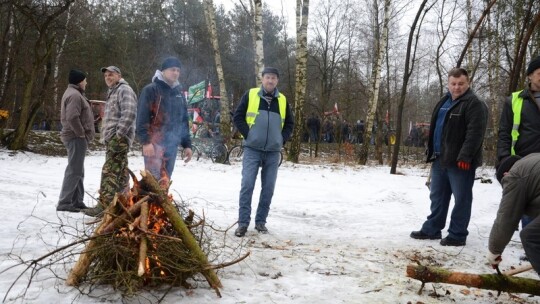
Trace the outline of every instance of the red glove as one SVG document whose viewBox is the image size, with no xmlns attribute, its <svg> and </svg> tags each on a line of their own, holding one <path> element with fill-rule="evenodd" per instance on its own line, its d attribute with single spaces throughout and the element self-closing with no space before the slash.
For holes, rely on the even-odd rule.
<svg viewBox="0 0 540 304">
<path fill-rule="evenodd" d="M 469 162 L 462 161 L 458 161 L 457 163 L 457 167 L 462 170 L 470 170 L 471 165 L 470 164 Z"/>
</svg>

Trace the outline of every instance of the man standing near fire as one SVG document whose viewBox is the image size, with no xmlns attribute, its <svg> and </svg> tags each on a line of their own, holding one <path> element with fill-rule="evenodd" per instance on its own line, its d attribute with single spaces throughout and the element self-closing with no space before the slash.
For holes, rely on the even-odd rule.
<svg viewBox="0 0 540 304">
<path fill-rule="evenodd" d="M 143 88 L 139 99 L 137 115 L 136 134 L 138 139 L 143 146 L 143 152 L 145 167 L 156 179 L 166 182 L 171 178 L 174 168 L 179 144 L 184 148 L 185 162 L 190 162 L 192 154 L 187 103 L 182 93 L 179 80 L 181 69 L 181 62 L 175 57 L 169 57 L 162 62 L 161 69 L 156 71 L 151 83 Z"/>
<path fill-rule="evenodd" d="M 262 72 L 262 86 L 258 88 L 252 88 L 244 94 L 233 116 L 234 124 L 242 135 L 244 139 L 244 151 L 242 167 L 242 177 L 239 204 L 239 210 L 238 227 L 235 232 L 236 237 L 242 237 L 246 234 L 250 221 L 252 196 L 259 169 L 261 166 L 261 191 L 255 219 L 255 229 L 260 233 L 269 233 L 265 225 L 274 191 L 280 159 L 280 151 L 284 143 L 288 140 L 292 133 L 294 124 L 294 117 L 284 95 L 278 91 L 277 86 L 279 79 L 279 72 L 276 68 L 265 67 Z"/>
<path fill-rule="evenodd" d="M 127 171 L 128 165 L 128 153 L 135 135 L 135 121 L 137 109 L 137 98 L 135 92 L 123 78 L 120 69 L 115 66 L 110 66 L 101 68 L 105 82 L 108 87 L 107 99 L 101 132 L 101 142 L 106 145 L 106 159 L 102 169 L 99 200 L 97 206 L 83 211 L 90 216 L 99 216 L 113 199 L 115 194 L 124 190 L 129 187 L 129 176 Z"/>
<path fill-rule="evenodd" d="M 84 195 L 84 162 L 88 144 L 95 137 L 95 132 L 93 114 L 89 101 L 84 95 L 87 84 L 86 73 L 79 70 L 73 69 L 69 73 L 69 84 L 61 100 L 61 117 L 62 129 L 60 137 L 67 150 L 68 158 L 68 163 L 66 167 L 58 204 L 56 210 L 64 212 L 79 212 L 88 207 L 83 203 Z"/>
</svg>

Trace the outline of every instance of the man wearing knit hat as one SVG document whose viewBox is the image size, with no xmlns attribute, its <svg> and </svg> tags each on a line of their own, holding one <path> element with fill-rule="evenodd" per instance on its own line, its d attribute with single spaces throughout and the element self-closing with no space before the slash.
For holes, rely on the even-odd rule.
<svg viewBox="0 0 540 304">
<path fill-rule="evenodd" d="M 255 230 L 264 234 L 269 232 L 266 226 L 266 220 L 268 216 L 276 182 L 280 157 L 280 151 L 284 144 L 291 136 L 294 125 L 294 117 L 285 97 L 277 88 L 279 77 L 278 69 L 271 67 L 265 67 L 262 72 L 262 87 L 253 88 L 245 92 L 241 99 L 233 117 L 234 124 L 242 135 L 244 139 L 244 148 L 242 164 L 242 175 L 239 205 L 238 227 L 235 231 L 236 237 L 242 237 L 246 234 L 251 218 L 251 205 L 253 192 L 259 169 L 261 170 L 261 190 L 255 220 Z"/>
<path fill-rule="evenodd" d="M 499 125 L 497 148 L 497 167 L 507 158 L 513 155 L 517 155 L 523 157 L 531 153 L 536 153 L 540 152 L 540 126 L 538 123 L 540 120 L 540 55 L 531 60 L 526 71 L 527 75 L 528 84 L 527 88 L 513 93 L 504 103 L 500 118 Z M 529 220 L 526 216 L 522 220 L 522 227 L 526 226 Z"/>
<path fill-rule="evenodd" d="M 65 172 L 59 199 L 57 207 L 57 211 L 77 212 L 87 208 L 83 201 L 84 197 L 84 162 L 88 144 L 95 137 L 95 131 L 93 114 L 91 106 L 87 98 L 83 95 L 87 84 L 86 75 L 83 71 L 72 69 L 68 75 L 69 84 L 61 100 L 61 119 L 62 129 L 60 135 L 62 141 L 66 147 L 68 156 L 68 163 Z"/>
<path fill-rule="evenodd" d="M 497 172 L 497 177 L 502 184 L 503 188 L 503 193 L 495 221 L 490 232 L 487 257 L 488 263 L 495 268 L 502 260 L 501 255 L 513 236 L 519 223 L 520 218 L 525 214 L 530 218 L 530 223 L 519 233 L 524 250 L 535 271 L 540 274 L 540 153 L 532 153 L 523 158 L 514 155 L 507 158 L 499 165 Z"/>
<path fill-rule="evenodd" d="M 187 109 L 187 103 L 182 93 L 180 84 L 178 80 L 180 75 L 181 64 L 179 59 L 175 57 L 169 57 L 162 62 L 161 69 L 156 71 L 151 83 L 144 87 L 139 98 L 137 113 L 136 132 L 137 138 L 142 145 L 145 165 L 145 169 L 151 172 L 153 176 L 164 184 L 171 178 L 177 155 L 179 144 L 184 148 L 185 162 L 189 162 L 192 156 L 191 145 L 191 139 L 189 131 L 189 121 Z"/>
<path fill-rule="evenodd" d="M 106 85 L 108 86 L 107 99 L 101 132 L 101 142 L 106 144 L 106 159 L 102 169 L 100 188 L 100 195 L 98 203 L 95 208 L 85 210 L 84 213 L 91 216 L 100 216 L 105 208 L 111 203 L 116 193 L 121 192 L 129 187 L 128 170 L 128 153 L 135 135 L 135 121 L 137 109 L 137 97 L 134 91 L 122 77 L 120 69 L 115 66 L 110 66 L 101 68 Z"/>
</svg>

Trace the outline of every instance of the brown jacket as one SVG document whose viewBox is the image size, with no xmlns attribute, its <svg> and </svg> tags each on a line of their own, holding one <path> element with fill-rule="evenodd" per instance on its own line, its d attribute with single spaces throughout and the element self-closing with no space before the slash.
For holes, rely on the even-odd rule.
<svg viewBox="0 0 540 304">
<path fill-rule="evenodd" d="M 66 143 L 75 138 L 80 137 L 84 137 L 88 141 L 92 141 L 95 135 L 94 119 L 91 106 L 87 98 L 81 94 L 84 93 L 78 85 L 69 84 L 62 98 L 61 105 L 61 122 L 62 126 L 61 137 L 62 142 Z"/>
</svg>

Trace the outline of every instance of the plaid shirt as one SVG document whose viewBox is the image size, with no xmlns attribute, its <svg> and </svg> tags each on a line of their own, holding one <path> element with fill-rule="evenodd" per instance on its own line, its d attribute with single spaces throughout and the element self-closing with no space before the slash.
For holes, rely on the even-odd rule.
<svg viewBox="0 0 540 304">
<path fill-rule="evenodd" d="M 116 85 L 108 90 L 107 100 L 101 131 L 101 142 L 106 143 L 116 135 L 122 137 L 126 137 L 131 145 L 135 135 L 135 127 L 137 108 L 137 97 L 133 90 L 125 80 L 121 79 Z"/>
</svg>

